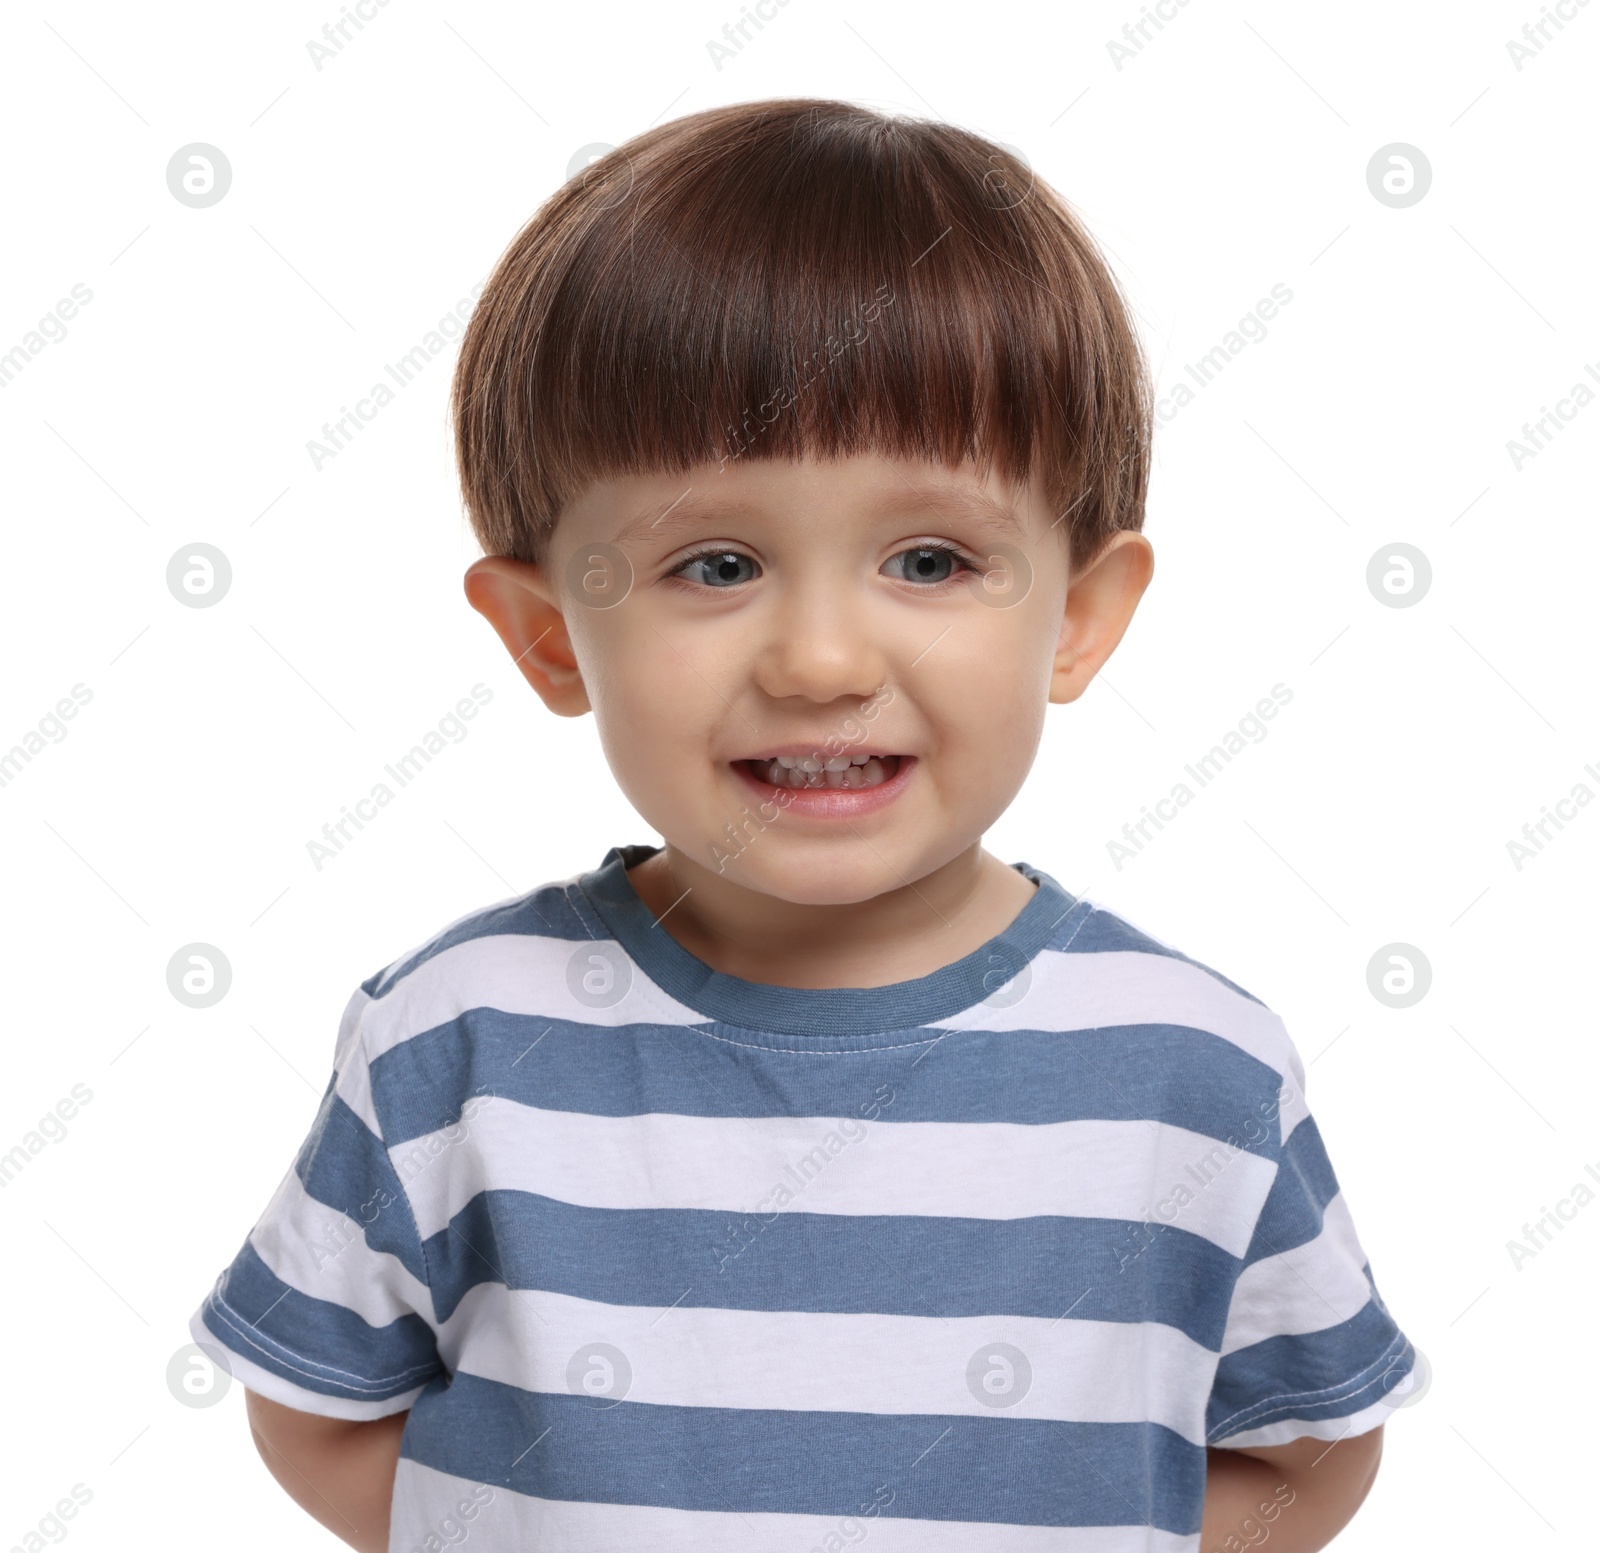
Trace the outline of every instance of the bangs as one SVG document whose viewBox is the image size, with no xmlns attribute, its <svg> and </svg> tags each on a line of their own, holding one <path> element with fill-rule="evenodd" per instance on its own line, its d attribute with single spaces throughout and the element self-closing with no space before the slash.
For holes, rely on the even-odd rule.
<svg viewBox="0 0 1600 1553">
<path fill-rule="evenodd" d="M 948 125 L 883 116 L 848 104 L 800 98 L 723 107 L 674 121 L 616 148 L 560 189 L 518 234 L 495 268 L 463 341 L 452 394 L 458 461 L 468 513 L 485 553 L 540 561 L 560 510 L 598 478 L 685 471 L 699 463 L 879 454 L 955 464 L 968 459 L 1016 484 L 1038 477 L 1075 557 L 1091 555 L 1119 528 L 1139 528 L 1148 476 L 1151 396 L 1141 351 L 1113 276 L 1060 197 L 1001 147 Z"/>
</svg>

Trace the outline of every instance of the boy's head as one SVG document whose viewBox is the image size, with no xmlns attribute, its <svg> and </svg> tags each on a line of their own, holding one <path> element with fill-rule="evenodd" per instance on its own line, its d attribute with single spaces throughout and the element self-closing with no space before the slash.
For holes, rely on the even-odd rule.
<svg viewBox="0 0 1600 1553">
<path fill-rule="evenodd" d="M 684 863 L 796 903 L 860 901 L 918 879 L 969 850 L 1010 802 L 1032 763 L 1047 702 L 1074 700 L 1116 645 L 1151 574 L 1150 547 L 1139 533 L 1150 460 L 1150 390 L 1142 354 L 1114 279 L 1062 200 L 1001 148 L 959 129 L 806 98 L 723 107 L 665 124 L 614 150 L 559 190 L 516 237 L 492 275 L 465 337 L 453 386 L 458 458 L 468 513 L 488 558 L 469 569 L 466 588 L 552 711 L 591 711 L 621 788 Z M 788 776 L 765 756 L 859 762 L 852 770 Z"/>
</svg>

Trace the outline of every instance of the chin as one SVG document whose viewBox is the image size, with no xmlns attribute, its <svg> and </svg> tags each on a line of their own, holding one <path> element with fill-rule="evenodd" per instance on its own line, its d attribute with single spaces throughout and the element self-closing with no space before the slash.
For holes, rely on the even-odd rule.
<svg viewBox="0 0 1600 1553">
<path fill-rule="evenodd" d="M 921 877 L 930 870 L 879 845 L 874 851 L 855 837 L 809 849 L 797 845 L 794 839 L 762 834 L 751 839 L 739 853 L 724 844 L 722 866 L 712 863 L 709 870 L 734 884 L 795 905 L 816 906 L 846 906 L 864 902 Z"/>
<path fill-rule="evenodd" d="M 852 856 L 826 857 L 785 854 L 768 847 L 768 856 L 762 857 L 762 842 L 759 838 L 721 870 L 724 879 L 793 905 L 856 905 L 923 877 L 924 868 L 903 868 L 897 872 L 859 843 L 850 850 Z"/>
</svg>

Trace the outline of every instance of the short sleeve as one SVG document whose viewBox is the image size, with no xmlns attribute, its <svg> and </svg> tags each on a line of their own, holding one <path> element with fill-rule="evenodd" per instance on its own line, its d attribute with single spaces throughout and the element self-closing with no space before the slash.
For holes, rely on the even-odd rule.
<svg viewBox="0 0 1600 1553">
<path fill-rule="evenodd" d="M 247 1388 L 294 1409 L 352 1420 L 373 1419 L 408 1409 L 426 1384 L 442 1371 L 424 1251 L 411 1208 L 382 1138 L 372 1103 L 362 1021 L 371 999 L 363 989 L 352 997 L 341 1023 L 332 1076 L 298 1155 L 241 1248 L 189 1323 L 192 1336 L 202 1347 L 223 1348 L 229 1372 Z"/>
<path fill-rule="evenodd" d="M 1416 1387 L 1416 1350 L 1397 1325 L 1379 1293 L 1317 1125 L 1304 1100 L 1304 1066 L 1285 1035 L 1288 1056 L 1280 1109 L 1280 1158 L 1234 1287 L 1206 1419 L 1206 1444 L 1226 1449 L 1281 1445 L 1303 1435 L 1333 1441 L 1379 1427 Z"/>
</svg>

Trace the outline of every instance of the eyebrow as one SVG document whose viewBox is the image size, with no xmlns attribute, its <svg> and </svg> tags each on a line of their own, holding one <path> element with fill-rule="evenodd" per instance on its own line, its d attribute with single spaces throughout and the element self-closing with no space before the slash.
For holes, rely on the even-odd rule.
<svg viewBox="0 0 1600 1553">
<path fill-rule="evenodd" d="M 878 504 L 883 512 L 925 508 L 940 516 L 963 516 L 976 519 L 989 530 L 1020 542 L 1026 537 L 1023 524 L 1014 510 L 979 490 L 922 489 L 909 486 L 903 495 L 897 492 Z M 614 538 L 618 544 L 647 532 L 661 538 L 721 518 L 734 519 L 749 515 L 749 505 L 713 495 L 695 497 L 691 486 L 665 507 L 656 502 L 638 511 Z"/>
<path fill-rule="evenodd" d="M 912 487 L 907 500 L 932 509 L 937 513 L 975 517 L 989 529 L 1021 542 L 1026 536 L 1023 523 L 1013 508 L 976 489 L 954 490 L 942 488 L 930 491 Z"/>
</svg>

